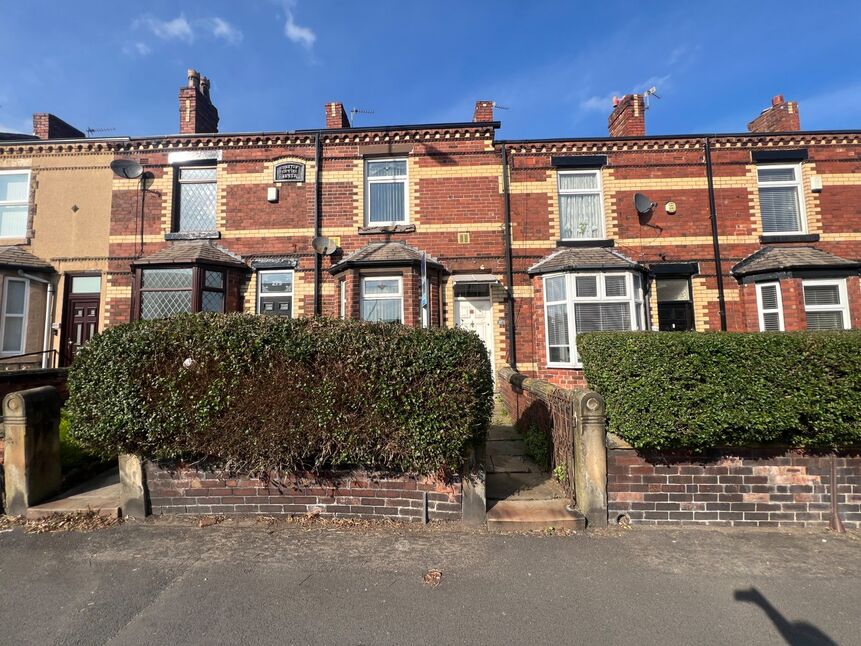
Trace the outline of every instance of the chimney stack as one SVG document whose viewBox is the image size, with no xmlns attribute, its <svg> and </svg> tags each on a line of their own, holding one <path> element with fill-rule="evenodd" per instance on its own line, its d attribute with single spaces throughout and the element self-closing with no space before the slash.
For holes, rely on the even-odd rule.
<svg viewBox="0 0 861 646">
<path fill-rule="evenodd" d="M 40 139 L 70 139 L 85 138 L 85 134 L 53 114 L 47 113 L 35 113 L 33 116 L 33 134 Z"/>
<path fill-rule="evenodd" d="M 210 81 L 205 76 L 201 76 L 196 70 L 189 68 L 188 73 L 188 81 L 187 86 L 180 89 L 179 94 L 180 128 L 180 134 L 214 133 L 218 132 L 219 115 L 210 98 Z"/>
<path fill-rule="evenodd" d="M 325 105 L 326 115 L 326 128 L 350 128 L 351 126 L 348 116 L 342 103 L 338 102 L 330 102 Z"/>
<path fill-rule="evenodd" d="M 771 107 L 763 110 L 761 114 L 747 125 L 749 132 L 794 132 L 800 130 L 800 119 L 797 102 L 785 100 L 783 95 L 777 95 L 773 97 Z"/>
<path fill-rule="evenodd" d="M 495 103 L 492 101 L 484 101 L 480 100 L 475 102 L 473 121 L 476 122 L 490 122 L 494 120 L 494 109 Z"/>
<path fill-rule="evenodd" d="M 620 97 L 613 97 L 613 111 L 608 119 L 608 130 L 611 137 L 636 136 L 642 136 L 646 135 L 645 124 L 645 108 L 643 96 L 639 94 L 630 94 Z"/>
</svg>

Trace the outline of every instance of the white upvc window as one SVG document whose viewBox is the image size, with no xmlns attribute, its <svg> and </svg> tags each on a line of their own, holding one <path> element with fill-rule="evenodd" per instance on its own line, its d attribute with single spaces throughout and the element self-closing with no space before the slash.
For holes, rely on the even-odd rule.
<svg viewBox="0 0 861 646">
<path fill-rule="evenodd" d="M 293 300 L 294 272 L 291 268 L 281 270 L 262 270 L 258 272 L 258 299 L 257 314 L 287 317 L 293 317 Z"/>
<path fill-rule="evenodd" d="M 756 292 L 758 312 L 759 326 L 760 331 L 785 331 L 782 301 L 782 296 L 779 282 L 772 283 L 756 283 Z"/>
<path fill-rule="evenodd" d="M 764 234 L 797 234 L 806 232 L 806 220 L 802 188 L 801 164 L 779 165 L 775 164 L 759 165 L 757 171 L 762 228 Z"/>
<path fill-rule="evenodd" d="M 339 310 L 339 315 L 342 320 L 348 318 L 347 313 L 347 285 L 346 280 L 341 280 L 339 284 L 339 301 L 340 305 Z"/>
<path fill-rule="evenodd" d="M 0 171 L 0 238 L 26 238 L 29 202 L 30 171 L 10 170 L 8 171 Z"/>
<path fill-rule="evenodd" d="M 404 319 L 403 304 L 403 281 L 401 276 L 368 276 L 361 279 L 361 314 L 362 320 L 376 322 L 393 322 L 402 323 Z"/>
<path fill-rule="evenodd" d="M 845 279 L 832 279 L 830 280 L 803 280 L 803 287 L 805 310 L 808 330 L 839 330 L 852 328 L 848 305 L 847 288 Z"/>
<path fill-rule="evenodd" d="M 25 279 L 7 277 L 4 282 L 2 312 L 2 320 L 0 334 L 2 341 L 0 348 L 0 354 L 9 355 L 21 354 L 25 352 L 25 346 L 29 292 L 29 281 Z"/>
<path fill-rule="evenodd" d="M 604 223 L 603 200 L 600 171 L 596 170 L 579 170 L 577 171 L 560 171 L 557 176 L 558 186 L 560 226 L 561 240 L 600 239 L 604 237 Z"/>
<path fill-rule="evenodd" d="M 370 159 L 365 161 L 365 169 L 366 225 L 373 226 L 404 224 L 408 222 L 408 174 L 406 158 L 395 158 L 391 159 Z"/>
<path fill-rule="evenodd" d="M 625 331 L 645 329 L 645 320 L 642 278 L 633 272 L 584 274 L 578 273 L 548 275 L 544 277 L 545 327 L 548 367 L 581 367 L 576 348 L 576 335 L 583 332 L 600 331 Z"/>
</svg>

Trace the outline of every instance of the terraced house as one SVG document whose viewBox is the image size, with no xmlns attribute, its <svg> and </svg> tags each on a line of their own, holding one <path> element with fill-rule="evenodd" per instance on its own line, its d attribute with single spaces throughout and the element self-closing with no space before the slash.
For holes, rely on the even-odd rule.
<svg viewBox="0 0 861 646">
<path fill-rule="evenodd" d="M 582 384 L 576 335 L 589 330 L 650 329 L 663 331 L 840 329 L 861 325 L 861 227 L 857 222 L 861 182 L 861 135 L 857 132 L 803 132 L 797 104 L 779 97 L 740 134 L 647 136 L 644 96 L 629 95 L 615 101 L 606 138 L 499 141 L 492 101 L 477 101 L 472 121 L 458 123 L 354 127 L 340 102 L 325 105 L 325 129 L 221 134 L 208 80 L 192 70 L 179 93 L 179 134 L 141 138 L 90 139 L 55 118 L 32 138 L 0 141 L 0 193 L 0 234 L 17 227 L 0 251 L 6 277 L 2 301 L 4 354 L 14 358 L 33 348 L 65 349 L 57 358 L 67 363 L 80 343 L 104 326 L 187 311 L 241 311 L 280 316 L 336 316 L 428 326 L 462 326 L 481 335 L 495 364 L 513 363 L 520 371 L 566 385 Z M 21 281 L 26 281 L 27 298 L 21 303 Z"/>
</svg>

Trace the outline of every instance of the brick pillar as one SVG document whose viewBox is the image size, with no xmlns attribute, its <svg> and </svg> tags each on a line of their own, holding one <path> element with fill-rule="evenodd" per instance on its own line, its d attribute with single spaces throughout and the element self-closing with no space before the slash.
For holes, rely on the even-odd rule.
<svg viewBox="0 0 861 646">
<path fill-rule="evenodd" d="M 33 116 L 33 134 L 40 139 L 69 139 L 86 138 L 84 133 L 53 114 L 47 113 L 35 113 Z"/>
<path fill-rule="evenodd" d="M 638 94 L 630 94 L 620 98 L 614 97 L 614 109 L 608 119 L 608 130 L 611 137 L 632 136 L 642 136 L 646 135 L 645 124 L 645 109 L 643 97 Z"/>
<path fill-rule="evenodd" d="M 339 102 L 331 102 L 326 104 L 326 128 L 351 128 L 350 122 L 343 104 Z"/>
<path fill-rule="evenodd" d="M 474 110 L 473 121 L 476 122 L 491 122 L 494 118 L 494 109 L 495 103 L 492 101 L 487 101 L 479 100 L 481 101 L 476 101 Z"/>
<path fill-rule="evenodd" d="M 800 119 L 797 102 L 785 100 L 783 95 L 776 95 L 772 100 L 772 105 L 763 111 L 756 119 L 748 123 L 748 131 L 753 132 L 795 132 L 800 130 Z"/>
</svg>

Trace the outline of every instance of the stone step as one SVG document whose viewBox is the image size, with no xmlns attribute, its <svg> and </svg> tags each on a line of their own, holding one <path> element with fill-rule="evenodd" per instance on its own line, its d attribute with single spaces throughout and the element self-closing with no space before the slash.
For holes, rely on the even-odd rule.
<svg viewBox="0 0 861 646">
<path fill-rule="evenodd" d="M 494 503 L 487 513 L 487 526 L 489 531 L 506 532 L 541 530 L 552 528 L 559 529 L 580 530 L 585 529 L 586 523 L 585 517 L 579 512 L 567 510 L 568 501 L 564 499 L 555 500 L 505 500 Z"/>
<path fill-rule="evenodd" d="M 519 440 L 523 438 L 518 431 L 511 426 L 496 425 L 490 427 L 488 434 L 488 441 L 505 440 Z"/>
<path fill-rule="evenodd" d="M 542 469 L 530 459 L 523 456 L 511 455 L 496 455 L 488 454 L 487 459 L 487 473 L 526 473 L 530 472 L 537 473 L 541 473 Z"/>
<path fill-rule="evenodd" d="M 519 440 L 491 440 L 487 442 L 486 447 L 487 454 L 492 455 L 513 455 L 526 456 L 526 448 L 524 442 Z"/>
<path fill-rule="evenodd" d="M 562 487 L 547 474 L 534 472 L 518 473 L 488 473 L 486 477 L 487 500 L 502 500 L 506 499 L 525 500 L 549 500 L 567 497 Z"/>
<path fill-rule="evenodd" d="M 26 516 L 28 520 L 37 520 L 55 514 L 68 514 L 94 512 L 100 515 L 114 517 L 120 517 L 121 511 L 119 504 L 120 494 L 119 475 L 115 469 L 94 478 L 50 501 L 28 508 Z"/>
</svg>

